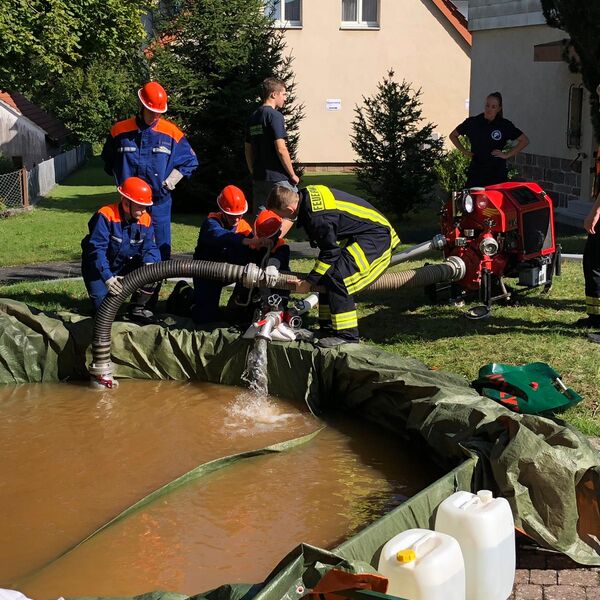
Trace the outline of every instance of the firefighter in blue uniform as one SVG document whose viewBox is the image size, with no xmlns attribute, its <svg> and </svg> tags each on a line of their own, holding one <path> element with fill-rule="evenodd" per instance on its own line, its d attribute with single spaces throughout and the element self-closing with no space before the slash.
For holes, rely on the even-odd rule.
<svg viewBox="0 0 600 600">
<path fill-rule="evenodd" d="M 182 177 L 191 175 L 198 165 L 196 155 L 181 130 L 173 123 L 160 116 L 167 111 L 167 95 L 163 87 L 157 82 L 148 82 L 138 92 L 141 108 L 139 115 L 117 123 L 113 126 L 104 146 L 102 153 L 106 172 L 115 176 L 117 185 L 121 185 L 125 179 L 131 176 L 140 177 L 149 183 L 152 189 L 153 205 L 151 211 L 155 232 L 156 242 L 163 260 L 169 260 L 171 253 L 171 193 Z"/>
<path fill-rule="evenodd" d="M 244 265 L 248 264 L 251 259 L 250 248 L 255 249 L 269 245 L 269 241 L 265 239 L 255 238 L 251 226 L 243 217 L 248 210 L 248 203 L 242 190 L 232 185 L 227 185 L 217 197 L 217 204 L 220 210 L 209 214 L 200 229 L 196 248 L 193 259 Z M 194 278 L 194 289 L 192 317 L 196 323 L 207 323 L 220 320 L 219 304 L 221 292 L 226 283 Z"/>
<path fill-rule="evenodd" d="M 82 273 L 85 285 L 95 310 L 97 310 L 107 294 L 118 295 L 124 290 L 120 279 L 128 273 L 144 264 L 160 262 L 160 255 L 154 239 L 154 231 L 151 217 L 147 211 L 152 205 L 152 190 L 146 182 L 136 177 L 128 177 L 118 189 L 121 196 L 121 202 L 101 207 L 88 223 L 89 233 L 82 241 Z M 154 283 L 136 292 L 132 297 L 129 310 L 130 315 L 133 319 L 142 321 L 151 318 L 152 314 L 146 307 L 154 289 Z"/>
<path fill-rule="evenodd" d="M 346 343 L 359 341 L 358 321 L 353 295 L 376 280 L 385 270 L 389 264 L 392 250 L 401 242 L 388 220 L 370 204 L 364 200 L 341 191 L 317 184 L 301 190 L 297 193 L 282 187 L 274 187 L 268 199 L 268 208 L 283 218 L 297 222 L 298 226 L 304 228 L 309 238 L 320 250 L 317 260 L 306 280 L 296 279 L 296 292 L 307 293 L 312 283 L 326 286 L 327 292 L 319 294 L 319 319 L 321 327 L 329 335 L 318 342 L 321 347 L 332 347 Z"/>
</svg>

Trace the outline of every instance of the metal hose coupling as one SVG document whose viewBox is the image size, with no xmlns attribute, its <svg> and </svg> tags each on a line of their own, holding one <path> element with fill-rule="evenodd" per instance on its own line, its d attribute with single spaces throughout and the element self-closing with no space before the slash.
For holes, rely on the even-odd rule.
<svg viewBox="0 0 600 600">
<path fill-rule="evenodd" d="M 92 362 L 88 368 L 90 375 L 90 386 L 94 389 L 98 390 L 113 389 L 119 386 L 119 382 L 112 376 L 113 367 L 112 362 L 108 361 L 108 363 L 96 363 Z"/>
<path fill-rule="evenodd" d="M 445 263 L 449 265 L 453 269 L 453 273 L 451 281 L 458 281 L 462 279 L 466 276 L 466 266 L 464 261 L 460 257 L 456 256 L 451 256 L 446 259 Z"/>
<path fill-rule="evenodd" d="M 265 285 L 266 279 L 266 275 L 265 270 L 252 263 L 250 263 L 245 266 L 243 273 L 242 280 L 242 285 L 247 288 L 264 287 L 268 287 Z"/>
<path fill-rule="evenodd" d="M 264 323 L 256 334 L 255 338 L 264 339 L 268 341 L 272 341 L 272 331 L 279 326 L 282 322 L 282 313 L 279 311 L 271 311 L 265 315 L 264 319 Z"/>
</svg>

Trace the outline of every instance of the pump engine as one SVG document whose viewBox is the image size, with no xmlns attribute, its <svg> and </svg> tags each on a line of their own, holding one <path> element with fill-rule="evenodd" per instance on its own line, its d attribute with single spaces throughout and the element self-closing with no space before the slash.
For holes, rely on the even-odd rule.
<svg viewBox="0 0 600 600">
<path fill-rule="evenodd" d="M 560 275 L 560 249 L 555 240 L 553 206 L 552 199 L 536 183 L 522 182 L 509 182 L 482 188 L 473 188 L 454 193 L 443 209 L 441 215 L 441 232 L 445 240 L 443 251 L 445 258 L 456 255 L 464 261 L 467 275 L 452 284 L 455 295 L 478 291 L 484 304 L 489 308 L 494 300 L 511 296 L 502 282 L 504 277 L 518 278 L 518 284 L 530 288 L 544 285 L 549 290 L 554 275 Z"/>
</svg>

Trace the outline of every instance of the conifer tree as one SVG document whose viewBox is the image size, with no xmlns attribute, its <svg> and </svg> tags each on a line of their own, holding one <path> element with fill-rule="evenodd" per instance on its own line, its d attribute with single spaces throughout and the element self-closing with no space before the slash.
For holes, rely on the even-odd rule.
<svg viewBox="0 0 600 600">
<path fill-rule="evenodd" d="M 390 70 L 387 77 L 377 85 L 377 93 L 371 97 L 363 97 L 363 106 L 356 106 L 353 127 L 352 146 L 358 157 L 356 172 L 360 187 L 373 197 L 374 203 L 384 211 L 392 211 L 399 217 L 420 206 L 431 196 L 436 179 L 434 164 L 442 155 L 442 141 L 433 139 L 434 124 L 423 123 L 419 89 L 415 93 L 404 79 L 401 84 L 394 80 L 394 72 Z"/>
<path fill-rule="evenodd" d="M 275 76 L 285 80 L 288 91 L 288 99 L 284 111 L 289 137 L 288 141 L 291 157 L 295 160 L 298 137 L 298 124 L 302 116 L 302 107 L 295 104 L 292 59 L 285 55 L 285 42 L 281 31 L 274 29 L 272 20 L 265 15 L 263 0 L 187 0 L 176 3 L 174 12 L 161 27 L 152 62 L 153 73 L 170 94 L 169 114 L 185 128 L 186 135 L 197 154 L 200 165 L 187 189 L 186 210 L 211 207 L 219 191 L 227 184 L 235 184 L 249 192 L 250 178 L 246 165 L 244 152 L 245 124 L 252 111 L 260 105 L 259 95 L 261 82 L 267 77 Z"/>
<path fill-rule="evenodd" d="M 581 73 L 584 86 L 591 92 L 591 115 L 596 139 L 600 141 L 600 114 L 596 88 L 600 82 L 600 3 L 596 1 L 568 0 L 541 0 L 544 15 L 549 26 L 560 29 L 568 33 L 570 39 L 565 41 L 565 57 L 572 71 Z"/>
</svg>

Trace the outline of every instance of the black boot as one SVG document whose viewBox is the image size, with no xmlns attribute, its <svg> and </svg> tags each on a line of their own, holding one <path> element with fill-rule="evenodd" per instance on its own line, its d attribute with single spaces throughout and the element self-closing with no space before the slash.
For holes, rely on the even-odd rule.
<svg viewBox="0 0 600 600">
<path fill-rule="evenodd" d="M 600 328 L 600 317 L 596 315 L 587 315 L 589 316 L 578 319 L 573 325 L 574 327 L 583 328 Z"/>
<path fill-rule="evenodd" d="M 171 314 L 191 318 L 191 309 L 193 302 L 193 297 L 194 291 L 192 286 L 184 280 L 178 281 L 166 302 L 166 311 Z"/>
<path fill-rule="evenodd" d="M 324 348 L 333 348 L 342 345 L 350 343 L 359 343 L 358 339 L 345 338 L 336 336 L 331 336 L 329 337 L 325 337 L 320 339 L 317 343 L 318 346 Z"/>
<path fill-rule="evenodd" d="M 154 314 L 148 307 L 153 295 L 155 288 L 154 284 L 138 289 L 133 295 L 129 306 L 128 315 L 131 320 L 140 324 L 147 324 L 153 322 Z"/>
</svg>

